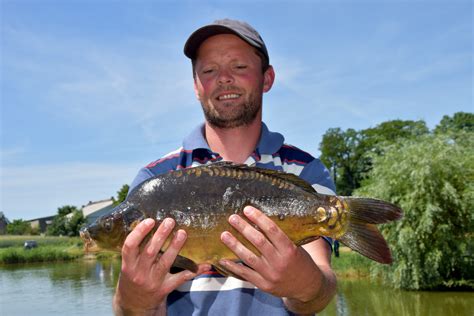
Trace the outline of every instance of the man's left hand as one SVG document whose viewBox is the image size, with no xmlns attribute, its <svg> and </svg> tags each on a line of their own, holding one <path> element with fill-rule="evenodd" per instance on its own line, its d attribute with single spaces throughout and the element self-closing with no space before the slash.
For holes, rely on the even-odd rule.
<svg viewBox="0 0 474 316">
<path fill-rule="evenodd" d="M 279 228 L 277 224 L 259 210 L 248 205 L 244 210 L 245 216 L 259 228 L 257 229 L 241 217 L 235 214 L 229 217 L 229 223 L 249 241 L 253 244 L 260 254 L 256 254 L 243 245 L 238 239 L 229 232 L 225 231 L 221 235 L 222 242 L 234 252 L 248 267 L 228 260 L 221 260 L 220 263 L 228 270 L 240 276 L 262 290 L 277 296 L 297 300 L 303 302 L 308 302 L 318 297 L 325 286 L 324 271 L 330 271 L 329 259 L 323 259 L 329 265 L 320 269 L 310 254 L 301 247 L 296 246 L 283 231 Z"/>
</svg>

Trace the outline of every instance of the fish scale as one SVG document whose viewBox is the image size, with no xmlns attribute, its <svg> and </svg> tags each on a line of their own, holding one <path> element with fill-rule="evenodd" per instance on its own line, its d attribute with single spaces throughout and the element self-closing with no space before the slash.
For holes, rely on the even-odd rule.
<svg viewBox="0 0 474 316">
<path fill-rule="evenodd" d="M 178 170 L 150 178 L 139 185 L 129 194 L 126 200 L 109 214 L 102 217 L 82 231 L 81 235 L 88 249 L 98 248 L 120 250 L 127 235 L 143 218 L 152 218 L 159 224 L 168 216 L 176 221 L 175 230 L 185 229 L 188 237 L 174 264 L 174 266 L 195 271 L 197 263 L 209 263 L 226 273 L 218 264 L 219 259 L 224 258 L 235 260 L 239 259 L 220 240 L 220 236 L 223 231 L 230 231 L 246 247 L 259 255 L 259 251 L 227 222 L 231 214 L 240 214 L 244 220 L 243 208 L 248 205 L 256 207 L 276 223 L 285 234 L 297 245 L 303 244 L 322 236 L 336 238 L 351 248 L 376 261 L 389 264 L 392 260 L 388 246 L 375 225 L 398 219 L 403 215 L 399 207 L 391 203 L 374 199 L 332 196 L 317 193 L 311 185 L 295 175 L 278 171 L 220 162 L 208 165 Z"/>
</svg>

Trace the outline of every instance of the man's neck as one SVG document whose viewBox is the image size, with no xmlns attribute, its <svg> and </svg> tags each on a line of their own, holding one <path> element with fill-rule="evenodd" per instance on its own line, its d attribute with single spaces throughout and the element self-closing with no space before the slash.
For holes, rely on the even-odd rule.
<svg viewBox="0 0 474 316">
<path fill-rule="evenodd" d="M 206 139 L 211 150 L 220 154 L 225 161 L 231 161 L 237 163 L 244 163 L 251 154 L 252 154 L 256 147 L 260 138 L 261 128 L 262 126 L 261 119 L 257 118 L 251 124 L 240 127 L 228 129 L 223 129 L 212 126 L 206 122 L 205 127 Z"/>
</svg>

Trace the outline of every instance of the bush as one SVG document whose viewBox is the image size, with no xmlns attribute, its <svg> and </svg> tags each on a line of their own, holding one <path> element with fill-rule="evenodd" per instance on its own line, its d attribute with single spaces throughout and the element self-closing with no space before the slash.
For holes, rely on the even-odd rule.
<svg viewBox="0 0 474 316">
<path fill-rule="evenodd" d="M 473 249 L 468 247 L 473 242 L 474 176 L 474 134 L 459 132 L 455 137 L 443 135 L 428 135 L 387 148 L 384 156 L 374 157 L 374 164 L 368 178 L 360 189 L 356 191 L 356 195 L 380 198 L 400 205 L 404 211 L 404 218 L 399 222 L 382 226 L 382 231 L 391 247 L 396 262 L 389 268 L 375 267 L 376 272 L 383 272 L 386 281 L 398 288 L 409 289 L 429 289 L 461 286 L 474 287 L 472 266 L 474 256 Z"/>
</svg>

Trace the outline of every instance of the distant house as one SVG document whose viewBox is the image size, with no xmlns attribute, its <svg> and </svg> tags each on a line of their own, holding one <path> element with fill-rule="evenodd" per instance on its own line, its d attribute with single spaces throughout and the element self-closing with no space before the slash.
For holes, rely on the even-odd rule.
<svg viewBox="0 0 474 316">
<path fill-rule="evenodd" d="M 36 229 L 41 233 L 45 233 L 47 229 L 48 226 L 52 224 L 53 220 L 56 216 L 46 216 L 48 217 L 44 217 L 33 219 L 28 221 L 26 221 L 30 223 L 32 229 Z"/>
<path fill-rule="evenodd" d="M 83 215 L 86 220 L 87 224 L 93 223 L 96 219 L 102 216 L 111 212 L 115 206 L 112 204 L 114 204 L 114 200 L 115 199 L 111 198 L 109 199 L 92 202 L 91 200 L 88 204 L 83 206 L 82 209 Z"/>
<path fill-rule="evenodd" d="M 2 235 L 6 234 L 6 230 L 7 226 L 10 222 L 6 217 L 3 212 L 0 212 L 0 235 Z"/>
</svg>

